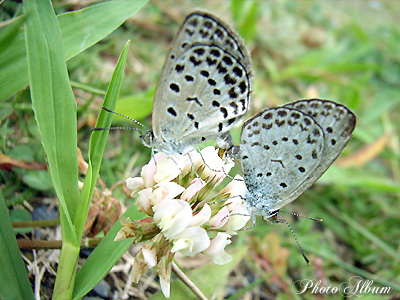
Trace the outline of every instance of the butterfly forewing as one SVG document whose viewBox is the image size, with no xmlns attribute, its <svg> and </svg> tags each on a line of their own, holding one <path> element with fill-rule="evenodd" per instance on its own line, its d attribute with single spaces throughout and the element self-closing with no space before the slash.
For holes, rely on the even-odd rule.
<svg viewBox="0 0 400 300">
<path fill-rule="evenodd" d="M 267 109 L 256 115 L 246 122 L 242 129 L 239 158 L 241 162 L 246 186 L 250 194 L 250 198 L 262 204 L 266 211 L 276 210 L 293 200 L 291 196 L 307 178 L 311 176 L 320 163 L 324 147 L 324 134 L 322 128 L 309 116 L 299 111 L 288 108 L 273 108 Z"/>
<path fill-rule="evenodd" d="M 173 42 L 160 78 L 155 97 L 153 108 L 153 131 L 157 143 L 168 143 L 172 141 L 179 143 L 179 152 L 183 153 L 193 149 L 195 145 L 203 141 L 216 138 L 228 131 L 246 112 L 249 105 L 252 87 L 251 68 L 250 57 L 240 38 L 234 33 L 222 22 L 212 15 L 202 12 L 194 12 L 187 17 L 179 32 Z"/>
</svg>

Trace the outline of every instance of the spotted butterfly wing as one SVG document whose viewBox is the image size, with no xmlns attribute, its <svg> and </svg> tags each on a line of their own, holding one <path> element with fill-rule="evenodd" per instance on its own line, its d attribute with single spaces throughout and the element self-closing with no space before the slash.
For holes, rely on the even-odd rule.
<svg viewBox="0 0 400 300">
<path fill-rule="evenodd" d="M 252 87 L 251 61 L 250 56 L 240 37 L 218 18 L 206 12 L 197 11 L 188 15 L 173 42 L 160 77 L 155 96 L 153 107 L 153 124 L 154 146 L 159 150 L 168 154 L 184 154 L 192 150 L 198 144 L 206 140 L 215 139 L 225 134 L 247 111 L 249 105 Z"/>
<path fill-rule="evenodd" d="M 297 198 L 324 173 L 340 154 L 350 139 L 356 124 L 356 117 L 348 108 L 343 105 L 327 100 L 311 99 L 309 100 L 302 100 L 287 104 L 285 107 L 296 109 L 310 116 L 320 125 L 324 132 L 324 150 L 322 154 L 321 160 L 318 166 L 307 179 L 306 184 L 300 187 L 292 197 Z"/>
<path fill-rule="evenodd" d="M 322 154 L 324 150 L 324 133 L 322 129 L 313 118 L 299 111 L 284 107 L 263 110 L 244 123 L 242 130 L 239 156 L 242 166 L 244 179 L 248 192 L 246 200 L 254 214 L 268 215 L 268 212 L 277 210 L 294 200 L 293 196 L 299 188 L 312 174 L 321 162 Z"/>
</svg>

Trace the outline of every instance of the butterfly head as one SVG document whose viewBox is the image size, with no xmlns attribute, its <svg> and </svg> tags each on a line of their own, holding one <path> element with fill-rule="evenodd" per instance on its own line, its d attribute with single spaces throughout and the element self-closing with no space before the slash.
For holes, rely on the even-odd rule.
<svg viewBox="0 0 400 300">
<path fill-rule="evenodd" d="M 282 219 L 279 218 L 280 215 L 279 210 L 274 210 L 276 211 L 267 211 L 267 214 L 264 214 L 262 217 L 263 220 L 268 223 L 282 223 Z"/>
<path fill-rule="evenodd" d="M 152 131 L 150 130 L 143 134 L 141 131 L 140 135 L 140 138 L 143 144 L 147 147 L 152 148 L 154 144 L 154 135 Z"/>
<path fill-rule="evenodd" d="M 170 140 L 159 140 L 154 134 L 151 130 L 145 133 L 145 134 L 140 136 L 142 142 L 146 147 L 153 148 L 159 152 L 161 152 L 167 155 L 184 155 L 188 153 L 194 149 L 184 144 L 180 141 L 176 139 Z"/>
</svg>

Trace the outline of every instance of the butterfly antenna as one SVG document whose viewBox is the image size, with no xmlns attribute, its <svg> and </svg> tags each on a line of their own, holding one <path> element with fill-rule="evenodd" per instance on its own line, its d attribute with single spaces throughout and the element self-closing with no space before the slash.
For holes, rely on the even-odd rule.
<svg viewBox="0 0 400 300">
<path fill-rule="evenodd" d="M 142 134 L 143 134 L 143 130 L 138 128 L 128 127 L 115 127 L 101 128 L 95 127 L 91 129 L 93 130 L 92 131 L 110 130 L 133 130 L 138 131 Z"/>
<path fill-rule="evenodd" d="M 297 214 L 297 213 L 290 212 L 284 211 L 279 211 L 281 212 L 292 215 L 298 217 L 311 220 L 317 222 L 321 222 L 324 220 L 322 219 L 309 217 Z"/>
<path fill-rule="evenodd" d="M 140 122 L 130 117 L 117 112 L 113 111 L 109 109 L 104 106 L 102 106 L 102 109 L 106 111 L 120 116 L 130 120 L 146 129 L 148 131 L 150 130 L 144 125 Z"/>
<path fill-rule="evenodd" d="M 292 228 L 285 218 L 284 218 L 281 216 L 280 216 L 282 219 L 286 224 L 289 228 L 297 244 L 299 249 L 300 249 L 302 255 L 308 265 L 310 265 L 310 263 L 308 259 L 304 253 L 304 252 L 298 241 L 298 240 Z"/>
</svg>

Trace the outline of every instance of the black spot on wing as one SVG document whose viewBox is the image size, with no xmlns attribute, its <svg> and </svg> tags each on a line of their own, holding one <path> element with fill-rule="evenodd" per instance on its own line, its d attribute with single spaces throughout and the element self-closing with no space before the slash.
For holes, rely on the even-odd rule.
<svg viewBox="0 0 400 300">
<path fill-rule="evenodd" d="M 185 78 L 186 81 L 189 82 L 193 82 L 194 80 L 194 78 L 190 75 L 186 75 Z"/>
<path fill-rule="evenodd" d="M 221 104 L 217 101 L 216 100 L 212 101 L 212 106 L 215 107 L 219 107 L 220 105 Z"/>
<path fill-rule="evenodd" d="M 238 96 L 239 95 L 235 92 L 235 88 L 233 86 L 229 91 L 228 93 L 230 98 L 232 99 L 236 99 Z"/>
<path fill-rule="evenodd" d="M 200 56 L 202 56 L 205 52 L 204 48 L 196 48 L 193 52 L 199 55 Z"/>
<path fill-rule="evenodd" d="M 215 86 L 216 85 L 216 81 L 210 78 L 209 80 L 208 78 L 208 84 L 212 86 Z"/>
<path fill-rule="evenodd" d="M 219 50 L 215 49 L 213 49 L 210 51 L 210 55 L 214 56 L 215 57 L 219 57 L 220 55 L 220 54 Z"/>
<path fill-rule="evenodd" d="M 246 91 L 247 87 L 247 86 L 243 80 L 239 85 L 240 91 L 241 95 L 242 94 Z"/>
<path fill-rule="evenodd" d="M 184 69 L 184 65 L 179 65 L 178 63 L 175 67 L 175 71 L 176 70 L 178 74 L 182 73 L 182 72 Z"/>
<path fill-rule="evenodd" d="M 170 85 L 170 89 L 175 92 L 178 93 L 180 92 L 180 89 L 178 85 L 174 83 L 173 83 L 171 84 Z"/>
<path fill-rule="evenodd" d="M 209 72 L 205 70 L 203 70 L 199 73 L 204 77 L 209 77 Z"/>
<path fill-rule="evenodd" d="M 221 95 L 221 91 L 218 89 L 214 89 L 213 92 L 214 95 Z"/>
<path fill-rule="evenodd" d="M 224 56 L 222 60 L 225 61 L 223 62 L 230 66 L 231 64 L 232 66 L 233 62 L 231 58 L 227 56 Z"/>
<path fill-rule="evenodd" d="M 236 84 L 236 80 L 233 78 L 228 74 L 227 73 L 224 77 L 225 84 L 229 84 L 231 85 Z"/>
<path fill-rule="evenodd" d="M 242 77 L 243 73 L 242 69 L 236 66 L 237 67 L 234 67 L 232 71 L 233 71 L 234 74 L 238 77 Z"/>
<path fill-rule="evenodd" d="M 228 114 L 227 109 L 223 107 L 221 107 L 220 110 L 223 115 L 224 120 L 226 117 L 227 119 Z"/>
<path fill-rule="evenodd" d="M 177 112 L 171 107 L 170 106 L 167 110 L 167 112 L 171 114 L 172 116 L 176 117 L 177 116 Z"/>
<path fill-rule="evenodd" d="M 191 61 L 189 62 L 192 62 L 194 66 L 197 66 L 201 64 L 202 62 L 201 60 L 197 60 L 194 56 L 191 56 L 189 60 Z"/>
</svg>

